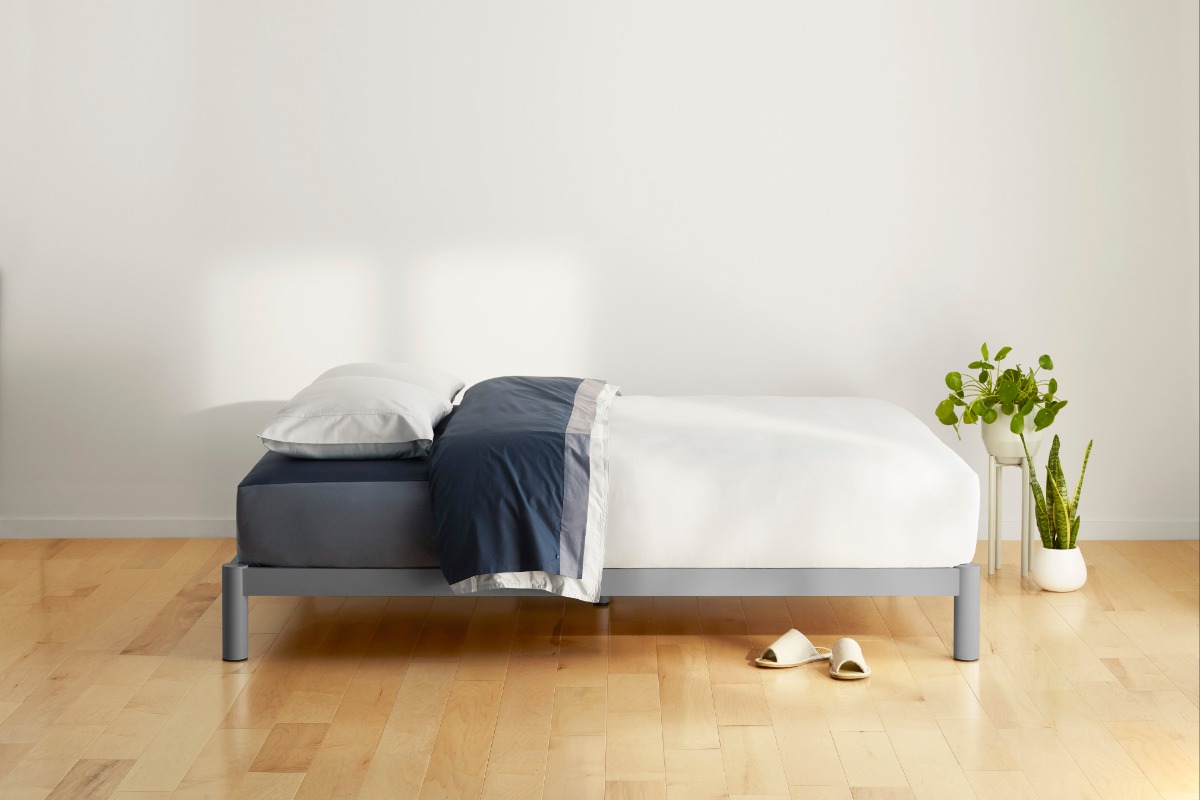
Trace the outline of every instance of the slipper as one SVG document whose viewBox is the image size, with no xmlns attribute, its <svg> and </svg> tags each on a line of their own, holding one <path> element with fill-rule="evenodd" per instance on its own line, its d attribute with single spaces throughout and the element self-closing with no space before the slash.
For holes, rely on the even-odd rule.
<svg viewBox="0 0 1200 800">
<path fill-rule="evenodd" d="M 832 650 L 830 669 L 831 678 L 842 680 L 857 680 L 869 677 L 871 672 L 864 659 L 860 645 L 855 640 L 848 638 L 842 638 L 835 643 Z"/>
<path fill-rule="evenodd" d="M 799 630 L 791 629 L 769 646 L 755 662 L 759 667 L 778 668 L 786 668 L 828 659 L 831 657 L 831 649 L 822 647 L 815 647 Z"/>
</svg>

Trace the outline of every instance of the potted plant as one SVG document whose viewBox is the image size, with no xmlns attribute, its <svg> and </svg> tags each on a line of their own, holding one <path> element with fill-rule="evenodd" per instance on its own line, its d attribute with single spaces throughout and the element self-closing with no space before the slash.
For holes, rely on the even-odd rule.
<svg viewBox="0 0 1200 800">
<path fill-rule="evenodd" d="M 1030 485 L 1035 501 L 1035 519 L 1042 541 L 1042 547 L 1034 553 L 1032 568 L 1033 579 L 1042 589 L 1059 592 L 1074 591 L 1086 582 L 1087 572 L 1082 555 L 1076 543 L 1081 524 L 1078 509 L 1084 476 L 1093 441 L 1088 442 L 1074 496 L 1070 497 L 1059 457 L 1060 441 L 1057 435 L 1053 439 L 1046 468 L 1047 472 L 1045 489 L 1039 486 L 1031 455 L 1027 455 L 1030 467 Z"/>
<path fill-rule="evenodd" d="M 1050 426 L 1067 401 L 1056 398 L 1058 388 L 1057 379 L 1038 380 L 1039 371 L 1051 371 L 1054 366 L 1050 356 L 1044 354 L 1038 360 L 1038 368 L 1025 369 L 1019 364 L 1002 370 L 998 365 L 1013 349 L 1007 345 L 996 352 L 994 360 L 990 360 L 986 341 L 981 348 L 982 359 L 969 363 L 968 368 L 972 373 L 949 372 L 944 380 L 951 393 L 936 407 L 935 415 L 943 424 L 954 426 L 961 439 L 958 423 L 970 425 L 982 420 L 982 437 L 988 452 L 1002 464 L 1017 464 L 1028 446 L 1029 453 L 1036 453 L 1041 443 L 1041 431 Z M 1026 426 L 1025 419 L 1033 413 L 1032 431 Z"/>
</svg>

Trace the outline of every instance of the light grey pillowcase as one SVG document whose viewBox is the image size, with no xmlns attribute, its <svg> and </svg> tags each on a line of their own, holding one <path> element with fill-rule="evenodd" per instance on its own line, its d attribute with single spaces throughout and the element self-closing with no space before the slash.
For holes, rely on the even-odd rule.
<svg viewBox="0 0 1200 800">
<path fill-rule="evenodd" d="M 423 386 L 387 377 L 349 375 L 319 379 L 298 393 L 259 434 L 265 446 L 273 451 L 295 457 L 317 459 L 366 459 L 415 457 L 427 454 L 433 440 L 433 429 L 451 410 L 450 399 Z"/>
<path fill-rule="evenodd" d="M 337 366 L 321 374 L 317 380 L 335 377 L 362 376 L 388 378 L 422 386 L 451 402 L 464 387 L 464 382 L 445 372 L 416 364 L 402 363 L 359 362 Z"/>
</svg>

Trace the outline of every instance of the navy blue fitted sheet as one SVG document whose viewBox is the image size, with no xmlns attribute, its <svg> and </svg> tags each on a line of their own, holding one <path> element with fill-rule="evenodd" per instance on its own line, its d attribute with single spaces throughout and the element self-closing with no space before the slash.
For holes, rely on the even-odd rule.
<svg viewBox="0 0 1200 800">
<path fill-rule="evenodd" d="M 427 458 L 362 460 L 325 460 L 297 459 L 268 451 L 244 479 L 237 489 L 237 550 L 242 562 L 256 566 L 303 567 L 382 568 L 438 566 L 432 547 L 434 527 L 428 487 L 429 463 Z"/>
<path fill-rule="evenodd" d="M 308 483 L 429 481 L 429 461 L 427 457 L 398 459 L 340 460 L 294 458 L 274 452 L 268 451 L 240 483 L 239 488 L 247 486 Z"/>
</svg>

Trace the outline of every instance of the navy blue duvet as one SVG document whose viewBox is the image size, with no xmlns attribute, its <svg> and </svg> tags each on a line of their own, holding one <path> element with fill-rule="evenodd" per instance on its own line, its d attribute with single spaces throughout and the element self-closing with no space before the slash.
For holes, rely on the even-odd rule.
<svg viewBox="0 0 1200 800">
<path fill-rule="evenodd" d="M 435 524 L 435 549 L 445 577 L 460 593 L 495 588 L 539 588 L 582 599 L 596 599 L 600 564 L 588 563 L 589 555 L 602 554 L 603 520 L 607 486 L 606 461 L 602 459 L 608 405 L 617 389 L 601 381 L 572 378 L 505 377 L 488 380 L 471 387 L 436 442 L 430 460 L 430 492 Z"/>
</svg>

